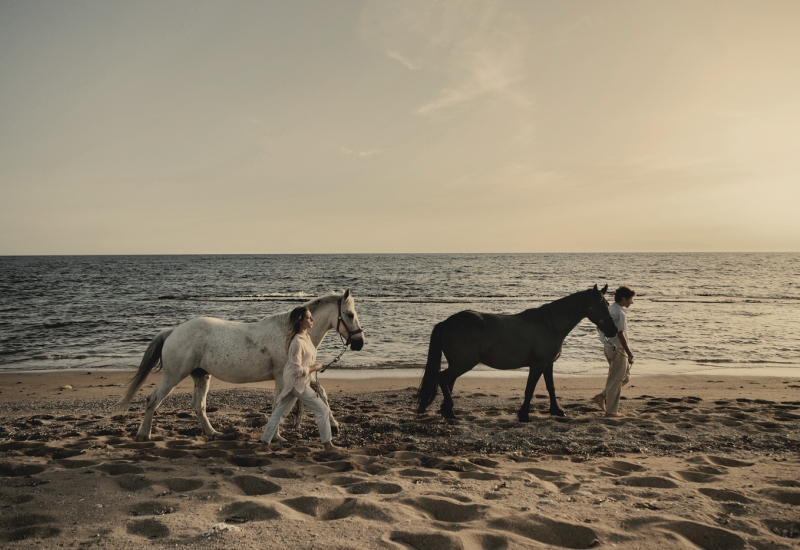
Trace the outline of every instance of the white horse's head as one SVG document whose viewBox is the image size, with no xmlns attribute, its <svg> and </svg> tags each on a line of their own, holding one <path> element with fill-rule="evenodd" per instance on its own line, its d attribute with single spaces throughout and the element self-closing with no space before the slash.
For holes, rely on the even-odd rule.
<svg viewBox="0 0 800 550">
<path fill-rule="evenodd" d="M 346 289 L 339 302 L 339 309 L 336 330 L 345 340 L 353 351 L 358 351 L 362 349 L 365 342 L 364 331 L 359 322 L 357 313 L 354 305 L 354 301 L 349 289 Z"/>
<path fill-rule="evenodd" d="M 354 351 L 358 351 L 362 349 L 365 343 L 364 332 L 360 325 L 352 296 L 348 288 L 343 293 L 332 292 L 303 304 L 309 308 L 317 319 L 317 323 L 311 332 L 319 338 L 314 342 L 319 342 L 329 330 L 335 330 Z"/>
</svg>

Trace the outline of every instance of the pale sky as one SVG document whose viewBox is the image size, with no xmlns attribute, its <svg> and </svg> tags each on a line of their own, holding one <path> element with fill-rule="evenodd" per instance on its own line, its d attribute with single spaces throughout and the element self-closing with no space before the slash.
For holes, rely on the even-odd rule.
<svg viewBox="0 0 800 550">
<path fill-rule="evenodd" d="M 531 1 L 508 2 L 326 1 L 214 2 L 0 1 L 0 255 L 35 254 L 716 251 L 800 251 L 800 3 L 796 1 Z"/>
</svg>

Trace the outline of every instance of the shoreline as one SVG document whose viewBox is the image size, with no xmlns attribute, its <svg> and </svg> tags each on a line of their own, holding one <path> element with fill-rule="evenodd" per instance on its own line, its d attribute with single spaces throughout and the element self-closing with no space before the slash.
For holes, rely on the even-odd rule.
<svg viewBox="0 0 800 550">
<path fill-rule="evenodd" d="M 35 399 L 74 398 L 100 398 L 119 397 L 135 371 L 98 369 L 94 370 L 79 370 L 39 371 L 14 373 L 0 372 L 0 400 L 18 402 Z M 772 394 L 781 389 L 781 400 L 800 400 L 800 377 L 720 375 L 712 372 L 708 373 L 632 375 L 630 384 L 623 388 L 622 398 L 630 398 L 641 393 L 663 395 L 666 391 L 689 395 L 693 392 L 713 393 L 715 398 L 752 398 L 754 394 Z M 340 392 L 384 391 L 418 387 L 421 377 L 421 369 L 418 375 L 393 376 L 386 372 L 362 371 L 363 376 L 337 376 L 338 371 L 326 372 L 317 379 L 329 393 L 333 390 Z M 499 371 L 472 371 L 457 379 L 453 395 L 495 385 L 504 391 L 518 392 L 520 401 L 525 387 L 526 373 L 503 373 Z M 578 399 L 582 395 L 589 399 L 604 386 L 605 376 L 558 375 L 554 379 L 558 398 Z M 212 377 L 209 397 L 216 390 L 242 388 L 274 390 L 274 381 L 239 384 L 228 383 Z M 160 382 L 161 372 L 150 373 L 134 400 L 150 392 Z M 188 377 L 176 386 L 172 393 L 187 393 L 193 391 L 193 381 Z M 546 394 L 544 381 L 540 379 L 535 390 L 537 395 Z"/>
</svg>

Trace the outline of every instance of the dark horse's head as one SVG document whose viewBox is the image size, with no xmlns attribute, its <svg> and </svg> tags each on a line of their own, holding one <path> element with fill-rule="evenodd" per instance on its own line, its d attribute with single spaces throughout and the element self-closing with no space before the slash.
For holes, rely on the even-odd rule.
<svg viewBox="0 0 800 550">
<path fill-rule="evenodd" d="M 598 290 L 597 284 L 590 291 L 590 301 L 587 315 L 590 321 L 598 327 L 608 339 L 617 335 L 618 330 L 609 312 L 609 307 L 604 297 L 609 285 L 605 285 L 602 290 Z"/>
</svg>

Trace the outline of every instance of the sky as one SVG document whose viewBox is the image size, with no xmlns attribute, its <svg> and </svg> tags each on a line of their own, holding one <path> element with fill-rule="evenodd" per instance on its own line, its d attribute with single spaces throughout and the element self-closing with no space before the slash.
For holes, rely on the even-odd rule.
<svg viewBox="0 0 800 550">
<path fill-rule="evenodd" d="M 87 254 L 517 252 L 800 251 L 800 1 L 784 1 L 560 1 L 232 1 L 0 1 L 0 255 Z"/>
</svg>

